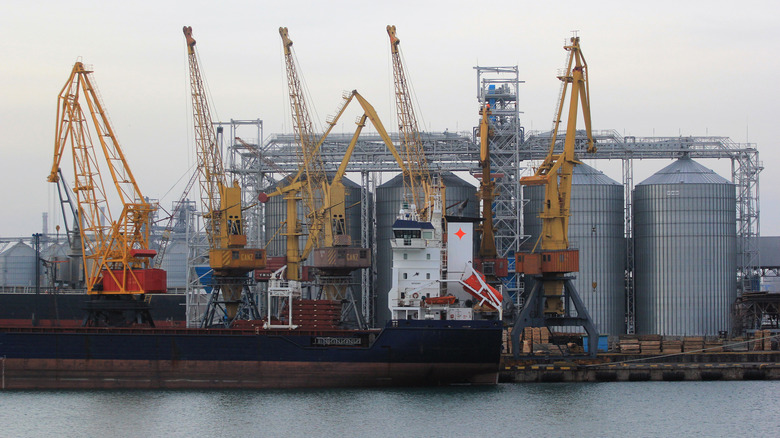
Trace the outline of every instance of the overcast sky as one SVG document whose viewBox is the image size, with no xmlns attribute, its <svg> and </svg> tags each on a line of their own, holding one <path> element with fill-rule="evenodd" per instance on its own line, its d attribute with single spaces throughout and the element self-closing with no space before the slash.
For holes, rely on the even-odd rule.
<svg viewBox="0 0 780 438">
<path fill-rule="evenodd" d="M 755 143 L 766 170 L 760 176 L 761 235 L 780 235 L 780 174 L 774 166 L 780 159 L 775 140 L 780 97 L 776 79 L 780 66 L 776 49 L 780 7 L 775 1 L 655 1 L 651 2 L 601 1 L 524 2 L 520 1 L 272 1 L 66 1 L 4 0 L 0 20 L 0 177 L 3 183 L 0 237 L 27 236 L 41 230 L 41 213 L 49 211 L 51 229 L 59 222 L 55 186 L 45 181 L 52 163 L 57 97 L 78 57 L 95 70 L 94 76 L 120 142 L 145 196 L 161 199 L 166 208 L 178 197 L 194 161 L 187 63 L 182 26 L 192 25 L 204 74 L 213 98 L 212 116 L 219 119 L 263 119 L 265 136 L 291 131 L 279 26 L 288 27 L 319 125 L 336 108 L 343 90 L 357 89 L 373 104 L 389 130 L 395 125 L 387 24 L 395 24 L 419 106 L 416 110 L 426 130 L 468 131 L 478 123 L 475 66 L 518 65 L 522 81 L 520 96 L 521 121 L 527 130 L 549 130 L 560 85 L 555 75 L 565 62 L 564 42 L 578 29 L 589 70 L 593 128 L 637 136 L 726 136 L 739 143 Z M 639 182 L 670 162 L 636 161 L 634 182 Z M 730 162 L 705 160 L 701 163 L 730 179 Z M 592 164 L 620 182 L 620 168 L 600 160 Z M 68 180 L 73 181 L 70 154 L 62 167 Z"/>
</svg>

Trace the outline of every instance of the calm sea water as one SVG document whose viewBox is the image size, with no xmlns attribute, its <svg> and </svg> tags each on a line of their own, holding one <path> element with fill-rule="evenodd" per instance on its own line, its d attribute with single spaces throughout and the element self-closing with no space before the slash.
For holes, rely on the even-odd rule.
<svg viewBox="0 0 780 438">
<path fill-rule="evenodd" d="M 493 437 L 678 437 L 780 437 L 780 382 L 648 382 L 572 384 L 502 384 L 495 387 L 453 387 L 426 389 L 398 389 L 231 391 L 17 391 L 0 393 L 0 437 L 229 437 Z"/>
</svg>

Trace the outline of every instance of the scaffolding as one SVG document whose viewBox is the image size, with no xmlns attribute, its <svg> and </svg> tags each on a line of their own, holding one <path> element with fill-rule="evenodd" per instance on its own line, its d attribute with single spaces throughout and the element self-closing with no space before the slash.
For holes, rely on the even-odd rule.
<svg viewBox="0 0 780 438">
<path fill-rule="evenodd" d="M 520 151 L 524 138 L 524 129 L 521 125 L 518 98 L 519 85 L 525 81 L 520 81 L 518 66 L 488 67 L 477 66 L 477 98 L 481 108 L 484 104 L 489 104 L 491 114 L 489 121 L 493 134 L 490 140 L 490 164 L 494 179 L 496 196 L 493 201 L 493 223 L 496 230 L 494 234 L 497 256 L 512 261 L 516 250 L 528 237 L 524 232 L 524 222 L 523 215 L 526 202 L 523 195 L 523 187 L 518 182 L 522 172 Z M 516 305 L 520 306 L 523 293 L 523 282 L 517 281 L 517 274 L 510 269 L 509 276 L 501 279 L 505 290 L 514 298 Z M 478 128 L 474 130 L 474 142 L 478 144 Z M 510 268 L 514 267 L 510 261 Z"/>
</svg>

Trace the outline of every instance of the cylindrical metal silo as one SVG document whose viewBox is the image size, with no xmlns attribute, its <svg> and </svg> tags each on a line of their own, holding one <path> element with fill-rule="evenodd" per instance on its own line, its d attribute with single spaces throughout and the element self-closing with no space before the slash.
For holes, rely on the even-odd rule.
<svg viewBox="0 0 780 438">
<path fill-rule="evenodd" d="M 376 322 L 378 326 L 382 326 L 389 319 L 388 300 L 387 294 L 392 286 L 391 272 L 392 268 L 392 253 L 390 243 L 390 239 L 392 235 L 392 226 L 396 219 L 404 200 L 404 187 L 402 175 L 400 174 L 376 188 L 376 224 L 377 234 L 375 239 L 377 248 L 376 267 L 377 277 L 373 285 L 375 300 Z M 476 187 L 451 172 L 444 172 L 441 176 L 442 182 L 445 186 L 445 198 L 446 206 L 452 206 L 467 200 L 468 202 L 460 213 L 452 209 L 446 213 L 457 214 L 468 217 L 478 217 L 478 210 L 479 204 L 476 194 Z"/>
<path fill-rule="evenodd" d="M 20 241 L 10 247 L 0 254 L 0 286 L 9 287 L 30 287 L 35 285 L 35 277 L 36 255 L 35 250 L 31 247 Z"/>
<path fill-rule="evenodd" d="M 167 272 L 167 285 L 168 289 L 179 289 L 183 291 L 186 287 L 187 276 L 188 250 L 188 245 L 186 240 L 181 236 L 176 235 L 176 238 L 169 243 L 165 251 L 163 260 L 160 267 Z"/>
<path fill-rule="evenodd" d="M 286 202 L 283 196 L 274 196 L 269 199 L 265 206 L 264 214 L 265 218 L 266 234 L 266 238 L 269 242 L 267 248 L 267 256 L 271 257 L 284 256 L 286 251 L 286 243 L 284 233 L 286 229 L 285 223 L 286 219 Z M 290 184 L 290 177 L 286 177 L 278 183 L 267 188 L 267 192 L 271 193 L 277 188 L 281 188 Z M 298 213 L 298 220 L 302 221 L 304 217 L 303 211 L 299 208 Z"/>
<path fill-rule="evenodd" d="M 625 282 L 624 194 L 622 185 L 587 164 L 580 164 L 574 167 L 570 205 L 569 240 L 571 247 L 579 249 L 579 270 L 573 282 L 600 334 L 617 335 L 625 333 Z M 524 210 L 524 232 L 531 236 L 522 247 L 529 251 L 536 243 L 543 226 L 539 217 L 544 199 L 545 186 L 530 186 L 524 188 L 525 198 L 529 201 Z M 526 282 L 526 290 L 533 286 L 530 280 Z"/>
<path fill-rule="evenodd" d="M 730 308 L 736 297 L 736 194 L 734 184 L 686 156 L 666 167 L 636 186 L 634 193 L 634 232 L 636 319 L 637 333 L 669 335 L 715 335 L 730 328 Z"/>
</svg>

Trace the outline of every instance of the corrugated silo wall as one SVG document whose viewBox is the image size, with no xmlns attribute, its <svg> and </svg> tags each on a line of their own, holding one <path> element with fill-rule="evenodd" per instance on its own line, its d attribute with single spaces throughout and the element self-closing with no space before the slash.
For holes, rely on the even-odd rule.
<svg viewBox="0 0 780 438">
<path fill-rule="evenodd" d="M 730 308 L 736 297 L 736 198 L 734 184 L 654 184 L 636 186 L 634 194 L 636 323 L 637 333 L 669 335 L 717 335 L 719 331 L 730 329 Z"/>
<path fill-rule="evenodd" d="M 570 208 L 569 239 L 571 246 L 579 249 L 579 270 L 573 282 L 600 334 L 617 335 L 625 333 L 625 248 L 624 225 L 624 201 L 623 186 L 607 177 L 602 172 L 580 163 L 574 170 Z M 529 251 L 536 243 L 541 231 L 542 225 L 539 217 L 544 199 L 545 186 L 530 186 L 523 189 L 525 196 L 529 201 L 524 210 L 525 233 L 531 236 L 522 248 Z M 534 281 L 526 278 L 526 292 L 530 292 Z M 570 329 L 565 331 L 583 331 L 583 329 Z"/>
<path fill-rule="evenodd" d="M 0 256 L 0 286 L 11 287 L 30 287 L 35 285 L 35 276 L 36 254 L 33 248 L 21 242 L 19 242 L 4 251 Z"/>
<path fill-rule="evenodd" d="M 376 188 L 376 220 L 377 234 L 376 238 L 377 252 L 376 263 L 377 277 L 374 283 L 375 309 L 375 320 L 377 325 L 383 326 L 390 316 L 388 306 L 388 299 L 387 295 L 392 285 L 392 253 L 390 243 L 392 235 L 392 225 L 395 221 L 403 201 L 404 188 L 402 177 L 399 175 Z M 447 172 L 442 175 L 442 180 L 446 187 L 445 202 L 449 206 L 468 199 L 468 203 L 461 214 L 467 217 L 477 217 L 479 213 L 479 204 L 476 194 L 476 187 L 451 172 Z"/>
<path fill-rule="evenodd" d="M 188 254 L 188 245 L 185 239 L 177 238 L 171 241 L 166 249 L 161 267 L 166 271 L 167 279 L 167 287 L 170 288 L 182 289 L 186 288 L 186 281 Z"/>
</svg>

